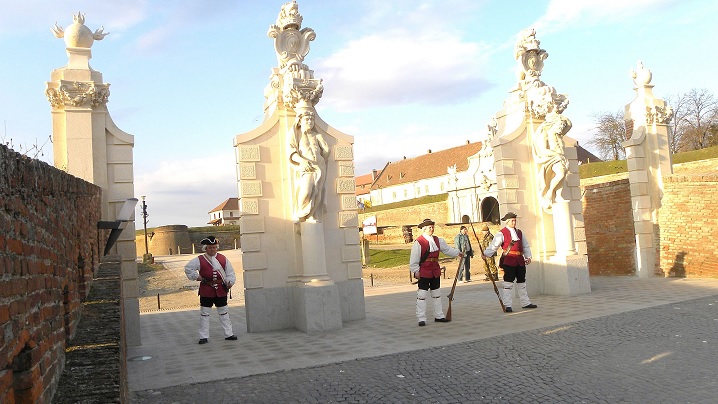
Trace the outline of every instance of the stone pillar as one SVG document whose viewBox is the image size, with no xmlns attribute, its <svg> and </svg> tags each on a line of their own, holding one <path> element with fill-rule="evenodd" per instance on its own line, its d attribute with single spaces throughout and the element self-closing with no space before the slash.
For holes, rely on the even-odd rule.
<svg viewBox="0 0 718 404">
<path fill-rule="evenodd" d="M 495 115 L 496 133 L 492 143 L 501 217 L 510 210 L 518 214 L 517 227 L 521 229 L 531 245 L 533 262 L 527 268 L 527 288 L 530 294 L 574 295 L 591 292 L 588 277 L 588 260 L 585 254 L 585 238 L 582 234 L 583 224 L 580 185 L 575 141 L 566 135 L 571 128 L 571 122 L 563 113 L 568 105 L 568 97 L 540 80 L 544 61 L 549 55 L 540 45 L 533 29 L 523 31 L 515 48 L 518 81 L 500 112 Z"/>
<path fill-rule="evenodd" d="M 661 269 L 657 261 L 659 240 L 657 234 L 657 216 L 663 193 L 663 176 L 672 174 L 672 168 L 668 137 L 668 127 L 673 113 L 671 108 L 661 99 L 653 96 L 652 73 L 639 62 L 637 70 L 632 72 L 636 97 L 630 104 L 626 105 L 624 115 L 627 125 L 627 132 L 630 131 L 630 138 L 622 144 L 626 151 L 634 222 L 636 247 L 636 275 L 643 278 L 654 276 Z"/>
<path fill-rule="evenodd" d="M 105 35 L 100 28 L 93 33 L 84 24 L 84 15 L 79 13 L 73 17 L 74 23 L 64 30 L 56 24 L 53 30 L 56 37 L 65 39 L 67 53 L 69 60 L 67 65 L 52 72 L 50 81 L 46 83 L 46 95 L 52 107 L 54 165 L 58 168 L 94 184 L 102 188 L 102 221 L 114 221 L 126 199 L 134 198 L 133 171 L 133 155 L 134 137 L 120 130 L 114 123 L 106 107 L 109 96 L 109 84 L 103 83 L 102 74 L 89 66 L 93 41 L 103 39 Z M 134 221 L 130 221 L 120 236 L 112 252 L 121 254 L 122 292 L 127 346 L 141 345 L 139 321 L 139 290 L 136 260 L 135 231 Z"/>
<path fill-rule="evenodd" d="M 314 107 L 321 97 L 324 83 L 303 63 L 315 34 L 311 28 L 301 28 L 302 20 L 296 1 L 283 5 L 275 25 L 270 26 L 268 34 L 274 40 L 279 66 L 272 69 L 271 82 L 265 91 L 265 120 L 257 129 L 235 136 L 242 252 L 243 256 L 247 331 L 254 332 L 293 328 L 309 333 L 337 330 L 343 326 L 343 322 L 365 318 L 361 256 L 353 162 L 353 137 L 338 131 L 327 124 L 319 117 Z"/>
</svg>

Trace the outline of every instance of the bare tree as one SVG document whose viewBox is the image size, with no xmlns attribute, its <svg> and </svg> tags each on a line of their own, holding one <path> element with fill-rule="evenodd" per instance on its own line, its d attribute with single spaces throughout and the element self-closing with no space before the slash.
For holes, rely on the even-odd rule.
<svg viewBox="0 0 718 404">
<path fill-rule="evenodd" d="M 718 143 L 718 100 L 713 93 L 706 89 L 692 89 L 687 93 L 679 96 L 674 107 L 674 114 L 677 108 L 681 109 L 680 114 L 674 115 L 674 127 L 679 139 L 677 150 L 684 151 L 702 149 Z"/>
<path fill-rule="evenodd" d="M 595 128 L 596 132 L 587 144 L 596 148 L 603 159 L 607 160 L 611 159 L 618 160 L 625 157 L 625 151 L 621 144 L 626 140 L 626 131 L 624 119 L 624 111 L 619 111 L 614 113 L 608 112 L 604 112 L 593 115 L 596 124 Z"/>
<path fill-rule="evenodd" d="M 679 153 L 684 148 L 683 129 L 687 124 L 688 109 L 686 105 L 686 97 L 679 93 L 666 97 L 666 103 L 673 109 L 673 116 L 670 122 L 668 135 L 669 137 L 669 147 L 671 154 Z"/>
</svg>

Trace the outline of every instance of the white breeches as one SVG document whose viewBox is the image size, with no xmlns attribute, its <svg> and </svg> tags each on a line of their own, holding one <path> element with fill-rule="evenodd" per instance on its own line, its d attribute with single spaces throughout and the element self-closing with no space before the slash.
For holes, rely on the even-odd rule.
<svg viewBox="0 0 718 404">
<path fill-rule="evenodd" d="M 434 318 L 437 319 L 444 318 L 440 289 L 430 290 L 430 291 L 418 289 L 417 293 L 416 314 L 418 322 L 426 321 L 426 300 L 431 296 L 433 302 Z"/>
<path fill-rule="evenodd" d="M 513 293 L 513 282 L 503 282 L 503 288 L 502 298 L 503 302 L 506 307 L 512 307 Z M 522 283 L 517 283 L 516 285 L 521 306 L 523 307 L 532 304 L 528 296 L 526 286 L 526 282 Z"/>
<path fill-rule="evenodd" d="M 211 307 L 200 307 L 200 317 L 199 338 L 209 338 L 209 325 L 210 321 Z M 226 338 L 233 335 L 232 325 L 229 314 L 228 306 L 223 307 L 217 307 L 217 312 L 219 316 L 220 323 L 223 328 L 224 333 Z"/>
</svg>

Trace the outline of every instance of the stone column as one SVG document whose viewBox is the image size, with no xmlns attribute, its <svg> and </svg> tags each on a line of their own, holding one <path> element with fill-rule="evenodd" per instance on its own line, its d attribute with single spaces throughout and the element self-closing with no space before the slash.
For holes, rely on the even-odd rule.
<svg viewBox="0 0 718 404">
<path fill-rule="evenodd" d="M 69 60 L 67 65 L 52 72 L 50 81 L 46 83 L 46 95 L 52 107 L 54 166 L 102 188 L 102 221 L 114 221 L 126 200 L 134 197 L 133 172 L 133 155 L 134 137 L 120 130 L 114 123 L 106 107 L 109 96 L 109 84 L 103 83 L 102 74 L 89 66 L 93 41 L 103 39 L 105 35 L 100 28 L 93 33 L 84 24 L 85 16 L 79 13 L 73 17 L 74 23 L 65 29 L 55 25 L 53 31 L 56 37 L 65 39 L 67 53 Z M 113 251 L 122 255 L 121 273 L 126 339 L 128 346 L 141 345 L 139 321 L 139 290 L 136 260 L 135 231 L 134 221 L 130 221 L 120 236 Z"/>
<path fill-rule="evenodd" d="M 660 269 L 657 261 L 658 253 L 657 248 L 659 244 L 657 222 L 657 214 L 660 207 L 663 193 L 663 176 L 672 174 L 672 168 L 668 137 L 668 126 L 673 114 L 672 109 L 661 99 L 653 96 L 652 73 L 639 62 L 636 70 L 631 73 L 635 85 L 636 97 L 630 104 L 626 105 L 624 115 L 631 137 L 622 144 L 626 152 L 634 221 L 636 248 L 636 275 L 643 278 L 654 276 Z"/>
</svg>

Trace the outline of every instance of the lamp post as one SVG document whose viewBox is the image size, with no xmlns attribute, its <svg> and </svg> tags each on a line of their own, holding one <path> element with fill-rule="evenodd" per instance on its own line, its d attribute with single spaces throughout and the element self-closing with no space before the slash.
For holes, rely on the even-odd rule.
<svg viewBox="0 0 718 404">
<path fill-rule="evenodd" d="M 148 218 L 147 210 L 147 206 L 145 200 L 147 196 L 141 196 L 142 202 L 141 209 L 142 207 L 142 213 L 144 230 L 145 252 L 143 259 L 143 263 L 152 263 L 153 260 L 151 255 L 149 252 L 148 247 L 147 224 L 147 216 Z"/>
</svg>

